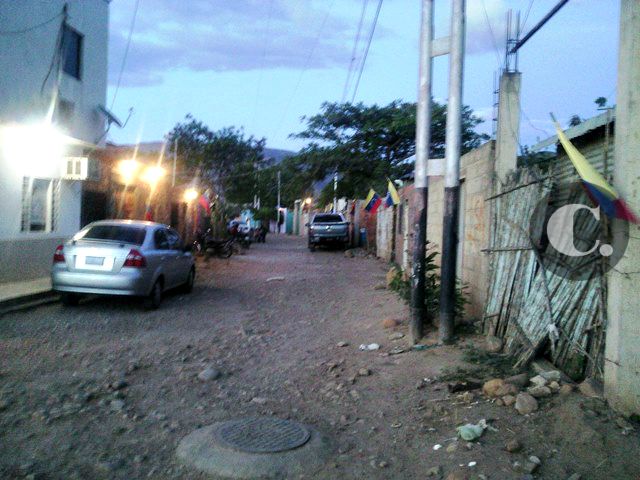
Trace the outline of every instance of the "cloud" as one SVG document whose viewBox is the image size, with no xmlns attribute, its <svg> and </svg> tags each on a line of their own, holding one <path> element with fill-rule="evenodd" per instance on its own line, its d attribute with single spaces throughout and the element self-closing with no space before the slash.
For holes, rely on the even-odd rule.
<svg viewBox="0 0 640 480">
<path fill-rule="evenodd" d="M 347 65 L 349 57 L 349 49 L 353 34 L 353 26 L 332 14 L 327 16 L 327 10 L 314 6 L 314 2 L 288 2 L 284 0 L 190 0 L 186 2 L 171 0 L 140 0 L 140 6 L 121 84 L 125 86 L 141 86 L 161 83 L 165 72 L 172 69 L 185 69 L 195 71 L 245 71 L 263 68 L 301 68 L 308 63 L 308 68 L 328 68 Z M 129 31 L 134 2 L 121 1 L 111 3 L 110 54 L 110 82 L 115 83 L 119 73 Z M 326 17 L 321 36 L 317 34 Z M 310 60 L 308 54 L 316 47 Z"/>
<path fill-rule="evenodd" d="M 467 8 L 467 31 L 466 52 L 470 54 L 478 54 L 496 50 L 496 46 L 501 57 L 504 53 L 506 38 L 506 12 L 508 8 L 504 0 L 474 0 L 466 2 Z"/>
</svg>

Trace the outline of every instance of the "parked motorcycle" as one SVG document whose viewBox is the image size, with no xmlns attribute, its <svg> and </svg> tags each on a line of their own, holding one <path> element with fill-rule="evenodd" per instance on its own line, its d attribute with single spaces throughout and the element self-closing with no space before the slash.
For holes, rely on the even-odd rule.
<svg viewBox="0 0 640 480">
<path fill-rule="evenodd" d="M 211 255 L 215 255 L 221 258 L 229 258 L 233 252 L 233 244 L 235 240 L 233 237 L 226 239 L 214 239 L 211 229 L 209 229 L 203 234 L 197 235 L 196 239 L 193 243 L 193 250 L 196 254 L 205 255 L 207 258 Z"/>
</svg>

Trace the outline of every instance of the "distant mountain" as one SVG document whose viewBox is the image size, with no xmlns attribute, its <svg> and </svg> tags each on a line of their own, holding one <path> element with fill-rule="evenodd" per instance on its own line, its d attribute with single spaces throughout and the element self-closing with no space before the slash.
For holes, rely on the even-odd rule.
<svg viewBox="0 0 640 480">
<path fill-rule="evenodd" d="M 296 154 L 296 152 L 282 149 L 264 148 L 264 157 L 268 159 L 273 159 L 275 165 L 279 164 L 286 158 L 292 156 Z"/>
</svg>

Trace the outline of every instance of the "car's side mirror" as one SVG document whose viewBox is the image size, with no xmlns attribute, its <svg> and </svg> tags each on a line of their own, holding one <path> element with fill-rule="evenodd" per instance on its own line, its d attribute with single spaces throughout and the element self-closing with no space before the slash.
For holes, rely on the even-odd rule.
<svg viewBox="0 0 640 480">
<path fill-rule="evenodd" d="M 184 246 L 183 251 L 186 253 L 188 253 L 192 252 L 192 245 L 189 244 L 189 245 Z"/>
</svg>

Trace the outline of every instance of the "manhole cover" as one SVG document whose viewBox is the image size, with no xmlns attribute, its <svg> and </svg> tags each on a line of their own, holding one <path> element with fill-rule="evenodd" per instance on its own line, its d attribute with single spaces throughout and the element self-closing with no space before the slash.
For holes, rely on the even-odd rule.
<svg viewBox="0 0 640 480">
<path fill-rule="evenodd" d="M 225 422 L 216 430 L 216 436 L 219 441 L 229 447 L 240 451 L 254 453 L 272 453 L 295 449 L 305 444 L 310 439 L 310 431 L 303 426 L 291 421 L 275 418 L 265 417 L 263 418 L 249 418 Z"/>
</svg>

